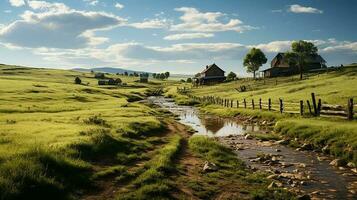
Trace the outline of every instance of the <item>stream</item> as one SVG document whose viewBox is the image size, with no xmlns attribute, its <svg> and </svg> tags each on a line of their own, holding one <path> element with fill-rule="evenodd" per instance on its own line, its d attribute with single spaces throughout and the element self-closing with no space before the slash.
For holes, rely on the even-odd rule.
<svg viewBox="0 0 357 200">
<path fill-rule="evenodd" d="M 209 137 L 213 137 L 222 144 L 233 149 L 239 158 L 245 162 L 247 166 L 255 170 L 263 170 L 273 173 L 267 178 L 271 178 L 277 186 L 286 188 L 301 194 L 308 194 L 313 199 L 357 200 L 357 174 L 350 169 L 341 167 L 337 168 L 330 165 L 332 158 L 325 155 L 310 151 L 298 151 L 290 147 L 278 144 L 279 143 L 268 141 L 260 141 L 246 136 L 246 134 L 254 132 L 263 133 L 270 131 L 267 127 L 261 126 L 254 123 L 244 123 L 238 120 L 206 115 L 200 115 L 199 111 L 194 106 L 178 106 L 172 99 L 161 97 L 150 97 L 149 101 L 154 104 L 166 109 L 179 116 L 179 122 L 190 127 L 197 132 L 193 135 L 204 135 Z"/>
</svg>

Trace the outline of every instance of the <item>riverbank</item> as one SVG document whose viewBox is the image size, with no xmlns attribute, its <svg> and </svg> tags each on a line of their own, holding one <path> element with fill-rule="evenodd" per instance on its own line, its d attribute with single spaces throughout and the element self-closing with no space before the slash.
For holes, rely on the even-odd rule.
<svg viewBox="0 0 357 200">
<path fill-rule="evenodd" d="M 208 141 L 217 141 L 236 154 L 235 157 L 243 161 L 252 171 L 263 172 L 269 174 L 270 183 L 269 188 L 276 187 L 280 188 L 283 187 L 300 194 L 309 194 L 311 198 L 344 199 L 352 199 L 357 189 L 354 183 L 357 179 L 356 173 L 348 168 L 336 168 L 328 164 L 333 160 L 315 151 L 307 151 L 310 146 L 305 144 L 301 150 L 294 150 L 293 145 L 285 146 L 290 142 L 281 135 L 270 131 L 269 125 L 274 122 L 246 116 L 246 117 L 239 116 L 235 118 L 220 117 L 200 112 L 197 107 L 187 106 L 182 106 L 175 104 L 173 100 L 161 97 L 157 97 L 152 99 L 155 103 L 172 112 L 176 115 L 179 122 L 192 128 L 196 132 L 194 137 L 202 135 Z M 198 146 L 202 148 L 213 149 L 207 143 L 202 143 Z M 297 144 L 297 140 L 293 139 L 291 144 Z"/>
<path fill-rule="evenodd" d="M 206 114 L 214 115 L 233 118 L 245 121 L 247 120 L 261 122 L 265 121 L 274 124 L 274 131 L 282 136 L 287 140 L 294 141 L 290 144 L 296 147 L 305 144 L 311 144 L 311 150 L 321 151 L 323 149 L 326 154 L 330 155 L 342 160 L 340 163 L 344 166 L 351 161 L 353 164 L 349 166 L 357 166 L 357 120 L 349 121 L 342 119 L 330 119 L 321 117 L 317 118 L 307 118 L 296 115 L 286 113 L 272 112 L 256 109 L 256 110 L 240 108 L 229 108 L 218 105 L 202 104 L 194 104 L 199 107 L 200 111 Z M 175 95 L 175 88 L 170 88 L 169 93 L 174 98 L 179 97 L 180 101 L 175 101 L 185 105 L 192 101 L 188 96 L 183 97 L 184 95 L 179 94 Z"/>
</svg>

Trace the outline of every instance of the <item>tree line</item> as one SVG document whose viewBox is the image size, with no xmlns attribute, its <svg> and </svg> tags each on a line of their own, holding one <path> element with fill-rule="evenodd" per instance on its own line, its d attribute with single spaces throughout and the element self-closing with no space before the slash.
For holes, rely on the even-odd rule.
<svg viewBox="0 0 357 200">
<path fill-rule="evenodd" d="M 170 77 L 170 73 L 168 72 L 164 72 L 166 73 L 153 73 L 152 76 L 153 78 L 162 80 L 167 79 Z"/>
</svg>

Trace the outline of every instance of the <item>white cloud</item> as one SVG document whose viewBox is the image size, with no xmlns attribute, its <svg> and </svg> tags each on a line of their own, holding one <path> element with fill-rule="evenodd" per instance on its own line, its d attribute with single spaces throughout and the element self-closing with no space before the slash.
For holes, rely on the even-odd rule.
<svg viewBox="0 0 357 200">
<path fill-rule="evenodd" d="M 265 52 L 281 52 L 288 51 L 290 49 L 292 41 L 271 41 L 273 42 L 266 43 L 255 45 L 250 45 L 247 47 L 252 48 L 254 48 L 252 47 L 258 48 Z"/>
<path fill-rule="evenodd" d="M 123 24 L 125 19 L 103 12 L 89 12 L 72 10 L 63 4 L 61 4 L 36 1 L 28 4 L 35 10 L 45 10 L 47 11 L 36 13 L 30 11 L 26 11 L 21 15 L 22 19 L 13 22 L 0 30 L 0 41 L 4 43 L 8 43 L 16 46 L 34 48 L 42 47 L 61 48 L 82 48 L 91 45 L 99 44 L 108 40 L 106 38 L 96 37 L 94 34 L 95 31 L 107 29 Z"/>
<path fill-rule="evenodd" d="M 182 34 L 175 34 L 169 35 L 163 38 L 166 40 L 178 40 L 189 39 L 206 38 L 214 37 L 214 34 L 210 33 L 186 33 Z"/>
<path fill-rule="evenodd" d="M 117 2 L 115 5 L 116 8 L 120 10 L 124 8 L 124 5 Z"/>
<path fill-rule="evenodd" d="M 142 22 L 132 23 L 128 25 L 139 29 L 153 29 L 168 28 L 171 22 L 170 20 L 165 19 L 161 19 L 155 18 L 157 19 L 146 19 Z"/>
<path fill-rule="evenodd" d="M 323 12 L 323 11 L 316 8 L 310 7 L 306 7 L 296 4 L 292 5 L 290 5 L 288 11 L 295 13 L 307 13 L 322 14 Z"/>
<path fill-rule="evenodd" d="M 172 25 L 171 28 L 172 31 L 178 31 L 201 32 L 215 32 L 228 31 L 245 32 L 243 31 L 254 29 L 254 27 L 248 25 L 244 25 L 242 21 L 238 19 L 231 19 L 226 23 L 219 20 L 222 17 L 227 15 L 220 12 L 208 12 L 204 13 L 199 11 L 196 8 L 184 7 L 174 9 L 177 11 L 184 13 L 180 18 L 183 23 Z"/>
<path fill-rule="evenodd" d="M 25 5 L 25 1 L 23 0 L 9 0 L 9 2 L 12 6 L 16 7 L 20 7 Z"/>
<path fill-rule="evenodd" d="M 27 1 L 30 8 L 34 10 L 46 11 L 57 12 L 63 12 L 70 11 L 70 8 L 64 4 L 62 3 L 52 3 L 45 1 L 29 0 Z"/>
<path fill-rule="evenodd" d="M 89 4 L 87 5 L 95 6 L 99 4 L 99 0 L 82 0 L 87 3 Z"/>
</svg>

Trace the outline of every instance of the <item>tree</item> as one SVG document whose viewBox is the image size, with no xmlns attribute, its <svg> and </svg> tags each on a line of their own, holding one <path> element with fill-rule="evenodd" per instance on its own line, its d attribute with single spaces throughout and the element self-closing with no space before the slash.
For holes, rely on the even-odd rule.
<svg viewBox="0 0 357 200">
<path fill-rule="evenodd" d="M 128 72 L 125 71 L 124 74 L 126 76 L 128 76 Z"/>
<path fill-rule="evenodd" d="M 192 83 L 192 78 L 187 78 L 186 82 L 188 83 Z"/>
<path fill-rule="evenodd" d="M 81 84 L 82 81 L 81 80 L 79 77 L 76 77 L 75 80 L 75 84 Z"/>
<path fill-rule="evenodd" d="M 317 54 L 318 50 L 316 46 L 313 43 L 301 40 L 300 41 L 296 41 L 291 44 L 292 51 L 286 53 L 286 58 L 288 59 L 289 65 L 297 66 L 300 74 L 300 80 L 303 78 L 304 66 L 308 61 L 308 59 L 312 56 L 318 55 Z"/>
<path fill-rule="evenodd" d="M 255 72 L 258 71 L 261 66 L 267 62 L 267 59 L 265 55 L 260 49 L 256 48 L 252 48 L 245 57 L 244 60 L 243 65 L 247 68 L 247 72 L 252 72 L 255 80 L 255 76 L 256 78 Z"/>
<path fill-rule="evenodd" d="M 152 74 L 153 78 L 156 78 L 156 75 L 158 74 L 154 73 Z"/>
<path fill-rule="evenodd" d="M 159 78 L 162 80 L 164 80 L 166 77 L 167 76 L 163 73 L 161 73 Z"/>
<path fill-rule="evenodd" d="M 164 74 L 166 79 L 168 79 L 170 75 L 170 73 L 169 72 L 165 72 Z"/>
<path fill-rule="evenodd" d="M 227 76 L 227 80 L 230 81 L 234 80 L 237 76 L 234 72 L 230 72 Z"/>
<path fill-rule="evenodd" d="M 119 85 L 123 82 L 122 81 L 120 78 L 116 78 L 118 79 L 115 79 L 116 84 Z"/>
</svg>

